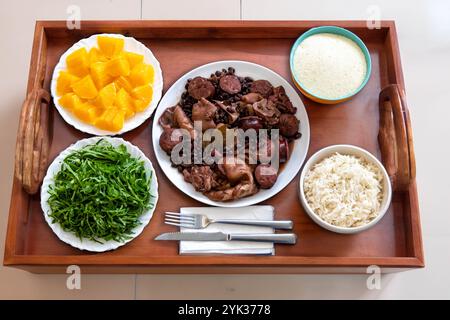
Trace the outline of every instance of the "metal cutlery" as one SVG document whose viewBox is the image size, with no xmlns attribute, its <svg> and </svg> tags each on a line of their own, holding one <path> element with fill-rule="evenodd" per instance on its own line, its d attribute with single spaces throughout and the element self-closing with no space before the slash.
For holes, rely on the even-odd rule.
<svg viewBox="0 0 450 320">
<path fill-rule="evenodd" d="M 155 238 L 155 240 L 165 240 L 188 241 L 247 241 L 268 242 L 284 244 L 295 244 L 297 240 L 297 236 L 291 233 L 277 234 L 241 234 L 235 233 L 229 234 L 221 232 L 173 232 L 171 233 L 165 233 L 160 235 Z"/>
<path fill-rule="evenodd" d="M 165 223 L 171 225 L 188 228 L 195 229 L 202 229 L 206 228 L 209 224 L 214 223 L 236 224 L 243 225 L 260 226 L 271 227 L 277 229 L 286 229 L 290 230 L 293 226 L 293 222 L 289 220 L 280 220 L 276 221 L 270 220 L 255 220 L 233 219 L 209 219 L 206 215 L 200 214 L 182 213 L 170 212 L 166 212 L 165 219 Z"/>
</svg>

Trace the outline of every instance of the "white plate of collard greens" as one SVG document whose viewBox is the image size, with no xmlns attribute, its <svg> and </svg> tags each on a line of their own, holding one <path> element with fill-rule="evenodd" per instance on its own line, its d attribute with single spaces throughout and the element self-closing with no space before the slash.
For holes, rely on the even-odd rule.
<svg viewBox="0 0 450 320">
<path fill-rule="evenodd" d="M 309 145 L 310 135 L 309 120 L 304 106 L 298 94 L 288 81 L 278 74 L 266 67 L 254 63 L 243 61 L 218 61 L 203 65 L 186 73 L 173 84 L 162 98 L 155 112 L 152 133 L 154 151 L 159 164 L 165 174 L 174 185 L 189 196 L 208 205 L 227 207 L 240 207 L 252 205 L 263 201 L 275 195 L 285 188 L 298 173 L 306 157 Z M 183 167 L 175 166 L 171 160 L 171 153 L 161 147 L 162 134 L 165 130 L 159 120 L 166 110 L 177 105 L 190 94 L 188 82 L 197 77 L 212 79 L 213 74 L 223 72 L 222 75 L 227 74 L 227 70 L 231 70 L 233 75 L 237 75 L 242 82 L 241 92 L 247 92 L 243 89 L 246 81 L 259 80 L 268 80 L 274 89 L 282 85 L 286 95 L 296 109 L 291 112 L 299 120 L 298 136 L 289 143 L 290 150 L 287 162 L 282 165 L 274 185 L 267 189 L 259 188 L 256 193 L 236 199 L 216 200 L 216 193 L 212 200 L 210 194 L 196 190 L 192 183 L 186 181 L 183 173 Z M 216 103 L 216 96 L 208 97 L 209 102 Z M 193 173 L 188 179 L 197 178 Z M 218 91 L 216 84 L 216 95 Z"/>
<path fill-rule="evenodd" d="M 141 233 L 152 217 L 158 198 L 158 181 L 151 162 L 138 147 L 120 138 L 104 137 L 93 137 L 78 141 L 61 152 L 50 165 L 43 181 L 41 192 L 41 206 L 45 219 L 50 227 L 60 240 L 78 249 L 96 252 L 101 252 L 115 249 L 131 241 Z"/>
</svg>

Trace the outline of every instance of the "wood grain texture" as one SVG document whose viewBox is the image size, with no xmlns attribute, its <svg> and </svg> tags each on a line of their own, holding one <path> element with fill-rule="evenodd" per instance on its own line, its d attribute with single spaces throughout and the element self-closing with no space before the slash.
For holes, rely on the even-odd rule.
<svg viewBox="0 0 450 320">
<path fill-rule="evenodd" d="M 378 135 L 383 162 L 390 177 L 394 190 L 402 191 L 407 190 L 415 178 L 415 157 L 413 147 L 412 135 L 408 109 L 407 108 L 404 94 L 402 89 L 396 84 L 387 85 L 379 94 L 380 116 L 380 127 Z"/>
<path fill-rule="evenodd" d="M 364 272 L 366 266 L 376 264 L 390 271 L 424 266 L 417 192 L 414 180 L 406 190 L 394 192 L 391 206 L 383 219 L 373 228 L 360 234 L 348 235 L 335 234 L 319 227 L 305 214 L 298 197 L 299 175 L 280 193 L 264 202 L 276 207 L 276 219 L 293 219 L 295 233 L 299 234 L 299 242 L 293 246 L 276 245 L 276 256 L 178 256 L 178 243 L 154 241 L 154 237 L 163 232 L 173 231 L 174 227 L 163 224 L 163 211 L 177 211 L 180 207 L 201 205 L 173 186 L 158 166 L 151 143 L 152 118 L 122 137 L 138 146 L 153 162 L 158 179 L 160 198 L 152 220 L 140 236 L 125 246 L 111 252 L 95 254 L 80 251 L 58 240 L 44 220 L 40 205 L 39 195 L 29 196 L 23 191 L 17 178 L 13 184 L 4 263 L 35 272 L 62 272 L 65 265 L 74 264 L 86 267 L 86 272 L 193 273 L 295 273 L 308 272 Z M 311 140 L 308 156 L 327 145 L 343 143 L 361 146 L 381 159 L 381 152 L 377 138 L 379 130 L 380 113 L 378 96 L 381 90 L 389 84 L 396 84 L 404 90 L 394 22 L 383 21 L 379 30 L 368 30 L 364 21 L 132 21 L 83 21 L 81 30 L 66 30 L 64 21 L 37 22 L 36 34 L 42 29 L 47 39 L 46 68 L 43 88 L 48 90 L 53 69 L 62 53 L 79 39 L 101 32 L 118 32 L 135 37 L 149 47 L 160 62 L 164 78 L 164 92 L 183 74 L 202 64 L 219 60 L 244 60 L 261 64 L 275 71 L 291 83 L 288 58 L 291 46 L 299 35 L 311 27 L 331 24 L 345 27 L 354 32 L 366 43 L 372 59 L 373 71 L 367 86 L 351 100 L 334 106 L 321 105 L 300 96 L 307 109 L 311 130 Z M 55 134 L 49 148 L 49 160 L 53 159 L 70 144 L 88 136 L 66 124 L 55 109 L 50 107 L 50 129 Z M 31 66 L 39 54 L 35 36 Z M 30 79 L 36 76 L 30 68 Z M 396 128 L 392 123 L 390 132 Z"/>
<path fill-rule="evenodd" d="M 37 43 L 37 54 L 31 62 L 30 72 L 29 87 L 29 91 L 23 104 L 19 121 L 18 136 L 16 147 L 15 162 L 15 176 L 21 183 L 26 192 L 33 194 L 38 191 L 46 171 L 48 164 L 48 155 L 50 144 L 49 121 L 49 109 L 50 95 L 48 91 L 43 88 L 45 73 L 47 54 L 46 48 L 47 46 L 45 33 L 42 28 L 38 28 L 35 40 Z"/>
</svg>

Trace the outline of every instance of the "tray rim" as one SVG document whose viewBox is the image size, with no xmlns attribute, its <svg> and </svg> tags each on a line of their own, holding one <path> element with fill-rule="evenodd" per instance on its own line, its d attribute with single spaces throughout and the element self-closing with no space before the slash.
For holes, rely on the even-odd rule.
<svg viewBox="0 0 450 320">
<path fill-rule="evenodd" d="M 170 267 L 179 268 L 184 272 L 191 272 L 204 267 L 228 268 L 263 269 L 262 273 L 281 273 L 287 268 L 329 267 L 336 268 L 362 268 L 372 265 L 377 265 L 383 268 L 395 268 L 404 269 L 425 267 L 416 181 L 412 183 L 408 191 L 410 202 L 409 220 L 411 219 L 412 256 L 398 257 L 323 257 L 281 256 L 265 257 L 243 256 L 211 256 L 203 257 L 179 256 L 169 257 L 161 256 L 143 257 L 121 256 L 108 256 L 100 257 L 81 255 L 62 256 L 58 255 L 22 255 L 16 253 L 16 243 L 18 216 L 17 204 L 13 200 L 15 192 L 24 192 L 15 177 L 13 181 L 7 228 L 3 264 L 25 269 L 29 266 L 44 267 L 64 266 L 70 264 L 76 264 L 84 266 L 129 266 Z M 256 32 L 260 29 L 268 27 L 283 30 L 287 28 L 298 29 L 330 24 L 352 29 L 367 28 L 365 20 L 287 20 L 279 21 L 213 20 L 83 20 L 81 33 L 88 33 L 96 31 L 100 28 L 105 31 L 122 29 L 127 30 L 140 30 L 144 32 L 152 32 L 151 28 L 156 29 L 161 28 L 206 29 L 210 30 L 199 35 L 203 38 L 218 38 L 231 37 L 220 33 L 220 29 L 230 29 L 241 32 Z M 28 80 L 27 93 L 31 90 L 36 77 L 36 68 L 38 59 L 44 56 L 46 49 L 46 33 L 65 30 L 67 21 L 61 20 L 44 21 L 37 20 L 35 27 Z M 383 20 L 380 25 L 380 29 L 386 29 L 393 60 L 393 79 L 404 89 L 404 81 L 400 57 L 395 21 L 391 20 Z M 242 33 L 237 33 L 233 38 L 243 38 Z M 280 33 L 279 38 L 285 38 L 289 37 Z M 189 33 L 180 37 L 189 38 Z M 258 37 L 264 37 L 263 33 Z M 273 34 L 269 37 L 274 38 Z"/>
</svg>

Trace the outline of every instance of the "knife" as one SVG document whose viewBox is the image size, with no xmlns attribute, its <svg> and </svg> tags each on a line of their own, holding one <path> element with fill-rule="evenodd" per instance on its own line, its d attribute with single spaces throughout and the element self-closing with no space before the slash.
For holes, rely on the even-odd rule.
<svg viewBox="0 0 450 320">
<path fill-rule="evenodd" d="M 248 241 L 267 242 L 289 244 L 295 244 L 297 240 L 297 236 L 292 233 L 268 234 L 239 234 L 235 233 L 229 234 L 221 232 L 173 232 L 169 233 L 164 233 L 156 237 L 155 240 L 159 240 L 198 241 Z"/>
</svg>

